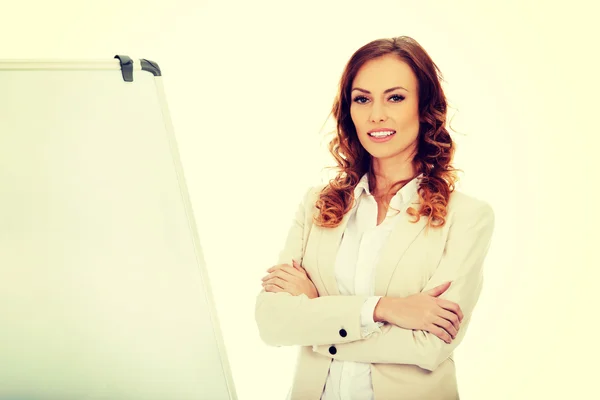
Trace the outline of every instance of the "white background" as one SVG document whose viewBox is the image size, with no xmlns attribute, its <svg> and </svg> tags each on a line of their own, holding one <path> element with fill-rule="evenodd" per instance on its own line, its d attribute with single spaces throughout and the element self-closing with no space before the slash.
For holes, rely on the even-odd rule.
<svg viewBox="0 0 600 400">
<path fill-rule="evenodd" d="M 303 190 L 324 178 L 323 167 L 333 163 L 325 148 L 326 121 L 345 62 L 356 49 L 375 38 L 410 35 L 423 45 L 443 72 L 459 149 L 455 164 L 464 171 L 460 189 L 491 202 L 498 220 L 493 245 L 486 262 L 486 285 L 468 334 L 456 354 L 461 399 L 504 399 L 594 397 L 598 355 L 598 263 L 591 248 L 598 223 L 598 113 L 597 13 L 582 1 L 369 1 L 193 1 L 187 0 L 155 1 L 2 1 L 0 14 L 1 58 L 112 58 L 116 53 L 155 60 L 163 70 L 165 87 L 239 399 L 283 399 L 288 390 L 294 366 L 295 349 L 266 347 L 260 340 L 253 319 L 254 298 L 261 288 L 260 279 L 275 261 Z"/>
</svg>

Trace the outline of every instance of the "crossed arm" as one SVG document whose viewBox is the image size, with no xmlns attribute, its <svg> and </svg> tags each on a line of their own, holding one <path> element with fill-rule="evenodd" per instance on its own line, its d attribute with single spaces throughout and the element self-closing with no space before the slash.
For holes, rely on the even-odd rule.
<svg viewBox="0 0 600 400">
<path fill-rule="evenodd" d="M 271 293 L 263 291 L 258 297 L 256 305 L 256 318 L 261 336 L 266 343 L 277 346 L 286 345 L 312 346 L 315 352 L 338 360 L 375 363 L 411 364 L 433 371 L 450 355 L 463 339 L 474 308 L 480 295 L 483 281 L 482 272 L 483 263 L 489 247 L 494 226 L 494 213 L 486 203 L 478 203 L 479 207 L 471 210 L 463 209 L 460 215 L 455 216 L 441 261 L 436 271 L 424 289 L 429 290 L 447 281 L 452 281 L 450 288 L 440 297 L 459 304 L 464 317 L 457 335 L 451 343 L 446 343 L 433 334 L 420 330 L 405 329 L 392 324 L 385 324 L 381 329 L 365 338 L 360 333 L 360 318 L 361 308 L 367 296 L 327 296 L 311 299 L 302 294 L 295 296 L 288 293 Z M 280 263 L 293 258 L 300 260 L 303 251 L 301 238 L 304 225 L 304 208 L 301 204 L 288 237 L 285 248 L 280 257 Z M 335 355 L 329 350 L 333 344 L 336 350 Z"/>
<path fill-rule="evenodd" d="M 265 343 L 274 346 L 300 345 L 305 346 L 346 343 L 362 339 L 360 328 L 360 320 L 361 308 L 368 296 L 326 296 L 310 299 L 304 294 L 294 295 L 284 292 L 273 293 L 262 290 L 256 299 L 255 312 L 255 317 L 260 336 Z M 310 189 L 297 209 L 292 225 L 289 230 L 283 249 L 278 258 L 278 264 L 286 264 L 296 259 L 301 264 L 304 249 L 311 223 L 312 216 L 305 212 L 305 204 L 310 204 L 310 200 L 313 196 Z"/>
</svg>

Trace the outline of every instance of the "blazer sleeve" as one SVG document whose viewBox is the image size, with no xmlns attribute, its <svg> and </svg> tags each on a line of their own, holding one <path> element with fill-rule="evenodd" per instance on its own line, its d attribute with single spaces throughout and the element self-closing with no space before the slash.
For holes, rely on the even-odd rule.
<svg viewBox="0 0 600 400">
<path fill-rule="evenodd" d="M 450 288 L 439 297 L 460 304 L 464 317 L 456 337 L 449 345 L 436 336 L 426 331 L 405 329 L 392 324 L 385 324 L 379 333 L 375 333 L 361 341 L 336 345 L 335 355 L 330 354 L 328 346 L 314 346 L 313 351 L 338 360 L 371 363 L 411 364 L 432 371 L 448 358 L 463 339 L 482 288 L 483 278 L 483 264 L 489 248 L 494 227 L 494 212 L 487 203 L 479 202 L 479 207 L 475 209 L 463 209 L 462 215 L 456 215 L 453 224 L 449 229 L 448 237 L 442 257 L 437 269 L 422 291 L 427 291 L 445 282 L 452 281 Z"/>
<path fill-rule="evenodd" d="M 327 344 L 339 344 L 352 342 L 362 338 L 361 327 L 361 310 L 368 296 L 326 296 L 310 299 L 305 295 L 294 296 L 285 292 L 272 293 L 262 290 L 257 296 L 255 304 L 255 318 L 261 339 L 268 345 L 277 346 L 297 345 L 308 346 Z M 283 250 L 279 253 L 278 264 L 291 264 L 293 258 L 301 264 L 305 246 L 312 224 L 313 212 L 313 204 L 319 191 L 316 187 L 307 191 L 298 207 L 287 236 Z"/>
</svg>

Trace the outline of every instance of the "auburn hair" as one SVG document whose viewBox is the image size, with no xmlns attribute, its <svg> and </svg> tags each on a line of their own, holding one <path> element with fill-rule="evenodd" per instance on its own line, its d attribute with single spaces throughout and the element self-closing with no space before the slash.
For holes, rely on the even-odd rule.
<svg viewBox="0 0 600 400">
<path fill-rule="evenodd" d="M 341 77 L 331 113 L 336 123 L 336 129 L 328 147 L 337 164 L 337 174 L 321 191 L 315 205 L 319 212 L 313 221 L 320 227 L 335 227 L 340 224 L 345 214 L 351 209 L 354 199 L 354 190 L 362 176 L 367 172 L 371 194 L 375 191 L 375 178 L 372 168 L 372 158 L 359 141 L 355 127 L 350 114 L 352 84 L 359 70 L 367 61 L 389 54 L 394 54 L 410 66 L 417 79 L 418 89 L 418 109 L 420 121 L 416 152 L 413 161 L 417 175 L 422 174 L 418 190 L 420 204 L 419 211 L 411 207 L 406 212 L 415 218 L 413 222 L 419 221 L 421 216 L 429 218 L 428 225 L 439 227 L 445 224 L 446 210 L 450 195 L 454 191 L 457 178 L 456 169 L 451 165 L 455 150 L 455 144 L 446 128 L 447 102 L 441 83 L 443 78 L 440 70 L 427 53 L 416 40 L 407 36 L 374 40 L 358 49 L 351 57 L 347 63 Z M 411 179 L 394 183 L 385 199 Z"/>
</svg>

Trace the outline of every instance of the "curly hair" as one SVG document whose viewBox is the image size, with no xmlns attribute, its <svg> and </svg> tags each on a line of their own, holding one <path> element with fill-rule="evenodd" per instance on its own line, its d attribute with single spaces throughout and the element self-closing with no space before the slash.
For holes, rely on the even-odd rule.
<svg viewBox="0 0 600 400">
<path fill-rule="evenodd" d="M 409 65 L 416 76 L 418 84 L 418 109 L 420 121 L 416 153 L 413 159 L 413 164 L 418 174 L 422 174 L 418 190 L 420 206 L 418 211 L 411 207 L 406 212 L 415 218 L 412 222 L 418 222 L 422 216 L 429 218 L 427 226 L 440 227 L 445 224 L 446 210 L 450 195 L 454 191 L 457 178 L 456 169 L 451 165 L 455 150 L 454 142 L 446 128 L 447 101 L 441 85 L 442 75 L 439 69 L 427 53 L 415 39 L 405 36 L 375 40 L 363 46 L 354 53 L 346 65 L 340 80 L 337 94 L 331 112 L 336 122 L 336 130 L 328 147 L 336 162 L 337 175 L 323 188 L 315 205 L 319 212 L 314 220 L 315 224 L 324 227 L 335 227 L 340 224 L 345 214 L 351 209 L 354 199 L 354 189 L 363 175 L 367 172 L 371 191 L 375 191 L 375 178 L 372 168 L 372 157 L 360 143 L 350 112 L 352 84 L 359 70 L 367 61 L 389 54 L 395 54 L 401 60 Z M 394 183 L 385 199 L 397 188 L 407 183 L 410 179 Z"/>
</svg>

